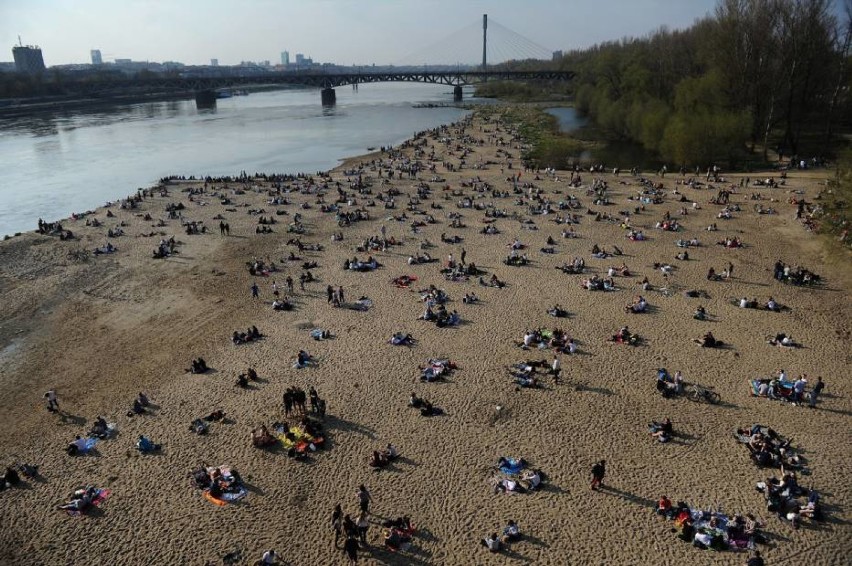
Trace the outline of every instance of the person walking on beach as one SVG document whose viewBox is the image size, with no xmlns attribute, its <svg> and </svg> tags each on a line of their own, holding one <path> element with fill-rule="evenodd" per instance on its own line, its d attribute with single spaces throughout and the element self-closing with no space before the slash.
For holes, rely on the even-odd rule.
<svg viewBox="0 0 852 566">
<path fill-rule="evenodd" d="M 339 286 L 337 291 L 338 299 L 340 304 L 343 305 L 345 301 L 344 296 L 344 291 L 342 287 L 343 286 Z"/>
<path fill-rule="evenodd" d="M 348 537 L 344 543 L 343 552 L 347 556 L 348 560 L 348 564 L 351 566 L 357 564 L 358 558 L 357 554 L 359 547 L 359 543 L 356 537 Z"/>
<path fill-rule="evenodd" d="M 220 221 L 219 227 L 220 229 L 220 235 L 223 236 L 225 235 L 225 226 L 224 222 Z"/>
<path fill-rule="evenodd" d="M 554 378 L 554 383 L 559 385 L 560 381 L 561 365 L 560 361 L 558 357 L 554 355 L 553 361 L 551 367 L 551 372 Z"/>
<path fill-rule="evenodd" d="M 460 262 L 462 266 L 466 265 L 466 251 L 463 247 L 461 250 L 460 257 Z"/>
<path fill-rule="evenodd" d="M 259 288 L 256 282 L 252 284 L 251 288 L 252 298 L 259 298 Z"/>
<path fill-rule="evenodd" d="M 50 389 L 43 395 L 47 402 L 47 410 L 52 413 L 55 413 L 59 411 L 58 403 L 56 393 L 54 389 Z"/>
<path fill-rule="evenodd" d="M 327 301 L 329 304 L 332 303 L 334 296 L 334 288 L 330 285 L 328 286 L 327 287 Z"/>
<path fill-rule="evenodd" d="M 305 286 L 306 276 L 304 272 L 302 272 L 299 277 L 300 283 L 300 289 L 301 291 L 305 291 Z"/>
<path fill-rule="evenodd" d="M 294 290 L 294 282 L 291 276 L 287 275 L 289 276 L 286 279 L 286 283 L 288 290 L 288 294 L 293 294 Z"/>
<path fill-rule="evenodd" d="M 730 262 L 728 262 L 727 269 L 727 279 L 731 279 L 733 277 L 734 265 Z"/>
<path fill-rule="evenodd" d="M 369 521 L 367 517 L 367 513 L 362 511 L 359 515 L 356 520 L 356 524 L 358 535 L 359 540 L 362 548 L 367 548 L 368 544 L 367 539 L 367 534 L 369 527 Z"/>
<path fill-rule="evenodd" d="M 332 515 L 331 522 L 332 528 L 335 534 L 335 548 L 338 548 L 339 539 L 342 534 L 342 528 L 343 514 L 341 505 L 338 503 L 335 507 Z"/>
<path fill-rule="evenodd" d="M 592 490 L 597 490 L 603 487 L 603 481 L 605 474 L 605 460 L 601 460 L 593 466 L 591 471 L 592 479 L 591 486 L 590 486 Z"/>
<path fill-rule="evenodd" d="M 367 489 L 366 489 L 365 485 L 361 484 L 357 493 L 355 494 L 358 499 L 361 512 L 365 514 L 369 512 L 369 505 L 372 500 L 371 496 Z"/>
<path fill-rule="evenodd" d="M 821 376 L 817 378 L 817 381 L 814 385 L 809 395 L 809 408 L 815 408 L 818 398 L 822 391 L 824 387 L 824 383 Z"/>
</svg>

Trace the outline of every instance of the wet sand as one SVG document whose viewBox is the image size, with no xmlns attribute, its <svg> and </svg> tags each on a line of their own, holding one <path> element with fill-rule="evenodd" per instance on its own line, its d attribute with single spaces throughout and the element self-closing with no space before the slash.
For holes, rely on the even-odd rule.
<svg viewBox="0 0 852 566">
<path fill-rule="evenodd" d="M 476 196 L 461 184 L 476 176 L 511 194 L 520 151 L 505 125 L 483 124 L 478 118 L 462 132 L 455 126 L 426 139 L 438 171 L 418 174 L 433 192 L 419 207 L 438 221 L 412 234 L 409 223 L 387 219 L 403 213 L 418 181 L 403 176 L 384 186 L 367 158 L 351 160 L 331 174 L 347 188 L 345 170 L 363 162 L 362 178 L 371 178 L 373 196 L 391 186 L 401 191 L 395 210 L 367 206 L 371 219 L 338 229 L 332 213 L 321 213 L 314 194 L 289 193 L 290 206 L 267 205 L 269 183 L 255 182 L 224 206 L 210 192 L 229 194 L 239 183 L 213 183 L 191 203 L 184 189 L 201 183 L 170 183 L 168 197 L 147 198 L 136 210 L 95 211 L 103 227 L 87 227 L 84 220 L 62 222 L 80 238 L 69 242 L 31 232 L 0 244 L 0 457 L 40 464 L 43 480 L 0 494 L 0 562 L 12 564 L 204 564 L 240 548 L 243 563 L 251 563 L 272 547 L 290 564 L 344 564 L 329 524 L 334 503 L 357 516 L 356 486 L 364 482 L 374 497 L 372 521 L 408 514 L 419 529 L 410 552 L 398 555 L 382 550 L 379 524 L 372 524 L 361 560 L 370 564 L 607 564 L 744 563 L 744 553 L 701 551 L 679 540 L 652 511 L 659 496 L 761 517 L 773 542 L 761 549 L 768 563 L 841 564 L 850 551 L 850 489 L 849 260 L 824 262 L 821 241 L 802 227 L 787 200 L 801 190 L 810 202 L 823 188 L 828 171 L 792 173 L 783 188 L 741 188 L 731 199 L 743 208 L 730 221 L 715 218 L 721 207 L 707 203 L 716 190 L 676 187 L 702 207 L 681 218 L 674 189 L 681 176 L 651 177 L 669 192 L 663 204 L 649 205 L 631 220 L 650 240 L 632 243 L 617 222 L 595 221 L 586 208 L 615 215 L 636 205 L 637 178 L 584 172 L 582 188 L 570 188 L 566 171 L 553 178 L 524 171 L 520 183 L 532 182 L 555 202 L 575 194 L 582 203 L 576 239 L 563 239 L 552 215 L 532 216 L 511 197 L 474 199 L 534 220 L 535 231 L 510 218 L 497 219 L 498 235 L 479 234 L 485 212 L 459 208 L 444 187 Z M 769 513 L 754 484 L 776 471 L 757 469 L 731 435 L 735 427 L 754 423 L 769 425 L 802 447 L 812 473 L 799 480 L 822 491 L 828 520 L 795 530 Z M 302 463 L 250 446 L 249 433 L 256 425 L 282 420 L 281 395 L 290 385 L 315 386 L 327 403 L 328 447 Z M 578 340 L 580 354 L 562 357 L 562 384 L 518 391 L 505 369 L 524 359 L 552 359 L 549 350 L 524 351 L 514 345 L 528 327 L 562 327 Z M 751 397 L 747 380 L 779 370 L 824 377 L 827 387 L 815 410 Z M 237 467 L 251 489 L 245 501 L 219 508 L 204 500 L 186 476 L 199 462 Z M 533 494 L 495 495 L 487 483 L 498 456 L 524 457 L 546 473 L 546 488 Z M 467 250 L 467 260 L 508 282 L 504 289 L 443 280 L 438 264 L 406 265 L 424 238 L 437 245 L 425 251 L 442 260 Z M 686 380 L 713 386 L 724 402 L 716 406 L 660 397 L 654 386 L 657 367 L 682 371 Z M 567 275 L 553 268 L 579 255 L 599 275 L 624 261 L 636 275 L 617 279 L 618 292 L 589 292 L 578 287 L 585 275 Z M 457 328 L 442 328 L 416 319 L 424 309 L 416 290 L 432 284 L 445 289 L 464 322 Z M 85 434 L 97 414 L 118 425 L 119 437 L 99 443 L 99 455 L 71 458 L 62 449 L 78 434 Z M 384 267 L 368 274 L 341 270 L 344 259 L 371 255 L 353 249 L 382 226 L 403 245 L 371 253 Z M 111 497 L 90 516 L 72 517 L 55 509 L 81 483 L 111 489 Z M 809 268 L 827 281 L 821 288 L 793 287 L 772 280 L 775 260 Z M 501 529 L 512 518 L 528 537 L 503 554 L 491 555 L 478 543 L 484 535 Z M 165 205 L 182 201 L 184 220 L 203 221 L 209 233 L 187 236 L 176 219 L 157 229 L 140 215 L 166 219 Z M 432 357 L 449 357 L 461 367 L 444 383 L 420 383 L 418 367 Z M 325 298 L 326 285 L 343 286 L 348 301 L 367 295 L 375 305 L 367 312 L 331 308 Z M 76 260 L 68 251 L 99 247 L 119 220 L 126 223 L 115 254 Z M 271 310 L 273 278 L 283 290 L 287 274 L 296 279 L 295 311 Z M 793 309 L 783 314 L 735 308 L 731 297 L 774 298 Z M 325 251 L 297 253 L 285 229 L 297 211 L 304 217 L 303 243 L 322 243 Z M 379 472 L 367 467 L 367 456 L 390 442 L 396 445 L 404 459 Z M 201 437 L 186 430 L 191 421 L 220 407 L 230 418 Z M 680 436 L 666 445 L 650 440 L 646 423 L 669 416 Z M 160 237 L 137 237 L 150 231 L 176 236 L 179 254 L 167 259 L 150 258 Z M 609 181 L 612 206 L 594 206 L 585 190 L 595 177 Z M 405 405 L 412 390 L 446 412 L 427 420 Z M 608 460 L 607 491 L 589 492 L 589 469 L 598 458 Z M 529 267 L 511 267 L 502 263 L 514 238 L 528 245 Z M 639 348 L 611 344 L 605 340 L 625 324 L 646 340 Z M 269 277 L 250 277 L 245 263 L 269 257 L 284 270 Z M 137 392 L 146 391 L 157 408 L 150 416 L 126 417 Z M 267 336 L 257 343 L 234 347 L 229 335 L 254 324 Z M 132 446 L 139 433 L 165 445 L 161 455 L 141 456 Z M 789 351 L 766 345 L 765 336 L 789 333 L 805 347 Z M 247 391 L 234 387 L 235 376 L 252 365 L 263 380 Z M 710 329 L 730 349 L 705 350 L 690 341 Z M 675 261 L 675 239 L 700 238 L 688 262 Z M 641 292 L 652 306 L 649 314 L 626 315 L 622 307 Z M 255 234 L 260 207 L 278 220 L 273 234 Z M 301 348 L 320 359 L 316 368 L 297 370 L 290 366 Z M 684 224 L 681 233 L 653 229 L 666 210 Z M 761 193 L 779 214 L 757 215 L 747 195 Z M 736 266 L 731 281 L 707 282 L 707 267 L 721 271 L 730 260 Z M 299 292 L 300 263 L 312 260 L 317 280 Z M 386 341 L 399 330 L 419 339 L 414 348 L 391 347 Z M 41 395 L 54 386 L 63 417 L 47 413 Z M 625 256 L 598 260 L 589 255 L 592 245 L 623 250 Z M 199 355 L 216 371 L 202 376 L 183 371 Z M 395 288 L 390 280 L 405 273 L 420 277 L 411 290 Z M 746 247 L 730 250 L 713 244 L 726 236 L 739 236 Z M 335 339 L 316 343 L 308 334 L 313 326 L 331 330 Z M 491 141 L 502 136 L 515 169 L 501 171 L 509 161 Z M 465 168 L 451 173 L 441 163 L 459 166 L 462 146 L 470 149 Z M 701 303 L 714 321 L 696 322 L 691 313 Z M 565 320 L 545 313 L 556 302 L 571 313 Z M 672 292 L 640 291 L 644 277 Z M 655 262 L 667 262 L 677 267 L 665 282 Z M 450 228 L 450 212 L 462 213 L 466 228 Z M 686 299 L 685 289 L 706 290 L 710 299 Z M 441 244 L 440 233 L 463 236 L 462 244 Z M 218 213 L 230 224 L 230 237 L 219 236 Z M 549 235 L 556 239 L 555 254 L 540 253 Z M 462 304 L 468 291 L 480 296 L 481 304 Z M 280 263 L 293 250 L 303 261 Z M 251 298 L 252 281 L 260 286 L 260 299 Z M 335 201 L 333 185 L 324 200 Z M 703 230 L 715 221 L 718 233 Z"/>
</svg>

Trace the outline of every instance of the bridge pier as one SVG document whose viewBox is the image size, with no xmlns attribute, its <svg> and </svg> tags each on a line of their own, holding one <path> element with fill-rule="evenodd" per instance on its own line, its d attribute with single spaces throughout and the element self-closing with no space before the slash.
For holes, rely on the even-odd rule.
<svg viewBox="0 0 852 566">
<path fill-rule="evenodd" d="M 332 106 L 336 105 L 336 94 L 334 88 L 325 88 L 321 90 L 321 100 L 322 106 Z"/>
<path fill-rule="evenodd" d="M 195 92 L 195 99 L 197 107 L 210 107 L 216 105 L 216 95 L 215 91 L 211 90 L 203 90 Z"/>
<path fill-rule="evenodd" d="M 454 87 L 453 91 L 453 95 L 454 101 L 458 102 L 462 101 L 463 97 L 463 91 L 462 87 L 458 85 Z"/>
</svg>

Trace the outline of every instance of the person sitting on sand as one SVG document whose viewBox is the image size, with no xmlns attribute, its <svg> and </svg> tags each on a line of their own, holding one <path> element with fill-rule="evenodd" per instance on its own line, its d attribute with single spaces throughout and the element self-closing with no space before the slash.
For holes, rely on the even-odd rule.
<svg viewBox="0 0 852 566">
<path fill-rule="evenodd" d="M 513 542 L 516 542 L 521 539 L 521 533 L 519 527 L 514 520 L 509 520 L 507 525 L 504 529 L 500 540 L 504 544 L 509 544 Z"/>
<path fill-rule="evenodd" d="M 304 368 L 311 364 L 313 362 L 313 358 L 304 350 L 300 350 L 297 355 L 296 363 L 294 367 L 299 369 Z"/>
<path fill-rule="evenodd" d="M 774 312 L 778 312 L 781 310 L 780 307 L 773 297 L 770 296 L 765 306 L 766 309 Z"/>
<path fill-rule="evenodd" d="M 276 443 L 277 439 L 273 436 L 265 425 L 261 424 L 258 428 L 254 429 L 251 434 L 252 443 L 254 447 L 260 448 L 272 445 Z"/>
<path fill-rule="evenodd" d="M 414 393 L 412 392 L 408 403 L 409 407 L 417 408 L 421 408 L 423 406 L 424 400 L 420 398 Z"/>
<path fill-rule="evenodd" d="M 490 552 L 495 553 L 501 551 L 501 543 L 497 533 L 493 533 L 481 540 L 481 544 L 487 548 Z"/>
<path fill-rule="evenodd" d="M 527 468 L 523 470 L 519 479 L 523 486 L 529 491 L 535 491 L 541 484 L 542 479 L 541 476 L 541 471 Z"/>
<path fill-rule="evenodd" d="M 695 311 L 693 317 L 695 319 L 701 321 L 707 320 L 707 316 L 705 308 L 702 306 L 698 306 Z"/>
<path fill-rule="evenodd" d="M 199 357 L 198 359 L 193 359 L 191 363 L 191 367 L 188 371 L 193 374 L 201 374 L 206 372 L 210 369 L 207 365 L 204 359 Z"/>
<path fill-rule="evenodd" d="M 712 333 L 708 331 L 701 339 L 695 339 L 694 341 L 699 344 L 703 347 L 708 348 L 714 348 L 722 346 L 723 342 L 715 338 Z"/>
<path fill-rule="evenodd" d="M 236 383 L 235 381 L 235 386 L 245 389 L 249 387 L 248 379 L 246 375 L 242 373 L 240 373 L 237 378 Z"/>
<path fill-rule="evenodd" d="M 108 425 L 106 421 L 102 416 L 98 416 L 95 421 L 89 433 L 89 437 L 90 436 L 102 439 L 106 439 L 108 432 Z"/>
<path fill-rule="evenodd" d="M 139 399 L 139 398 L 134 399 L 130 416 L 143 414 L 146 412 L 144 407 Z"/>
<path fill-rule="evenodd" d="M 162 446 L 153 442 L 145 436 L 140 435 L 136 443 L 136 448 L 142 453 L 151 453 L 160 450 Z"/>
<path fill-rule="evenodd" d="M 392 444 L 388 443 L 384 451 L 382 452 L 384 456 L 388 461 L 392 461 L 396 459 L 399 455 L 397 448 Z"/>
<path fill-rule="evenodd" d="M 657 439 L 659 442 L 664 443 L 669 441 L 673 434 L 673 426 L 671 420 L 667 417 L 660 423 L 654 421 L 649 426 L 649 431 L 652 437 Z"/>
</svg>

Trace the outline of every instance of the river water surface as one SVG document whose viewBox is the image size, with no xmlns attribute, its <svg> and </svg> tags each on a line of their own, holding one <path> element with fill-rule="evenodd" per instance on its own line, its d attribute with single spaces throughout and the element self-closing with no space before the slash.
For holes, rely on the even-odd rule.
<svg viewBox="0 0 852 566">
<path fill-rule="evenodd" d="M 0 235 L 35 229 L 38 218 L 51 221 L 93 208 L 135 192 L 137 187 L 147 187 L 166 175 L 236 175 L 242 171 L 288 173 L 325 171 L 335 166 L 340 159 L 366 153 L 368 148 L 400 143 L 418 131 L 459 120 L 467 113 L 455 107 L 413 108 L 414 103 L 452 103 L 450 86 L 398 83 L 360 86 L 359 92 L 346 87 L 337 88 L 337 105 L 330 109 L 321 107 L 319 91 L 311 89 L 267 92 L 219 100 L 214 109 L 197 109 L 194 101 L 167 101 L 0 120 Z"/>
</svg>

